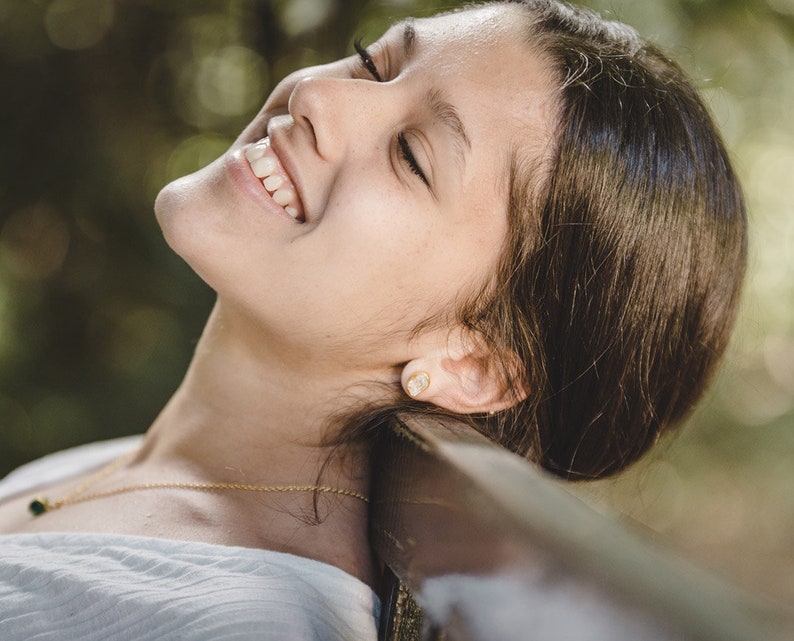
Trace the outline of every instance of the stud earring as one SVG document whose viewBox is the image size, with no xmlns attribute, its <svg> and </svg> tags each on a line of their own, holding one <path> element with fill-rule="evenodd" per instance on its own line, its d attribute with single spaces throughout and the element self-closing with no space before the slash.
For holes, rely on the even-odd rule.
<svg viewBox="0 0 794 641">
<path fill-rule="evenodd" d="M 406 382 L 406 389 L 408 394 L 413 398 L 415 398 L 429 387 L 430 383 L 430 375 L 426 372 L 420 371 L 411 375 Z"/>
</svg>

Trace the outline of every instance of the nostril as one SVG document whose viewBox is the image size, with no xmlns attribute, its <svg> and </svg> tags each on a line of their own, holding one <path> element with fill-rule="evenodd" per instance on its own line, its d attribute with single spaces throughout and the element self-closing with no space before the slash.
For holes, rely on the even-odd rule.
<svg viewBox="0 0 794 641">
<path fill-rule="evenodd" d="M 303 126 L 307 129 L 311 137 L 311 143 L 314 149 L 319 153 L 319 144 L 317 138 L 315 129 L 311 121 L 307 117 L 303 116 L 301 118 Z"/>
<path fill-rule="evenodd" d="M 336 133 L 329 125 L 333 120 L 335 110 L 332 103 L 333 85 L 329 83 L 330 79 L 316 76 L 307 76 L 298 81 L 293 89 L 288 102 L 288 108 L 296 128 L 307 143 L 311 145 L 317 154 L 325 160 L 329 160 L 334 147 L 332 143 Z"/>
</svg>

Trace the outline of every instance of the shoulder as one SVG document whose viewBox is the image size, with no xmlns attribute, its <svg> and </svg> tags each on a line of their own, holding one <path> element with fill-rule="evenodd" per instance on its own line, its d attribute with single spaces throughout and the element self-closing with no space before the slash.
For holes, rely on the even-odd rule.
<svg viewBox="0 0 794 641">
<path fill-rule="evenodd" d="M 5 629 L 0 622 L 0 635 L 4 639 L 30 638 L 49 629 L 51 633 L 69 612 L 86 613 L 72 620 L 79 634 L 69 638 L 94 639 L 156 639 L 178 634 L 179 638 L 196 641 L 214 639 L 304 639 L 316 641 L 375 640 L 379 604 L 373 592 L 356 578 L 332 566 L 293 555 L 262 550 L 142 537 L 48 533 L 43 535 L 13 535 L 0 537 L 0 600 L 16 608 L 36 630 Z M 108 623 L 97 629 L 98 620 Z"/>
<path fill-rule="evenodd" d="M 0 501 L 19 493 L 34 489 L 34 488 L 58 482 L 104 464 L 133 449 L 140 443 L 142 436 L 136 435 L 87 444 L 64 450 L 39 458 L 16 469 L 0 481 Z"/>
</svg>

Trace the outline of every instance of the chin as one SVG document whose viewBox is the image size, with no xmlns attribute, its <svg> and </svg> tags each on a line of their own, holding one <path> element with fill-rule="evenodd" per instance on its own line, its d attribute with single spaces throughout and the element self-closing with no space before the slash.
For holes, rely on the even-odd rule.
<svg viewBox="0 0 794 641">
<path fill-rule="evenodd" d="M 190 256 L 202 253 L 201 247 L 212 227 L 212 205 L 215 201 L 213 185 L 213 168 L 216 163 L 212 164 L 192 174 L 176 179 L 162 188 L 155 199 L 154 212 L 164 237 L 171 249 L 190 263 Z"/>
<path fill-rule="evenodd" d="M 228 278 L 238 272 L 238 254 L 234 249 L 234 223 L 230 221 L 229 213 L 232 196 L 223 180 L 223 162 L 221 158 L 192 174 L 176 179 L 162 188 L 155 199 L 154 211 L 166 243 L 210 288 L 217 292 L 229 288 Z"/>
<path fill-rule="evenodd" d="M 179 220 L 187 215 L 186 210 L 189 206 L 187 197 L 189 190 L 190 175 L 171 182 L 161 189 L 155 200 L 154 207 L 155 215 L 164 237 L 169 246 L 177 253 L 181 254 L 179 248 L 182 243 L 179 239 L 185 235 L 178 232 L 182 226 Z"/>
</svg>

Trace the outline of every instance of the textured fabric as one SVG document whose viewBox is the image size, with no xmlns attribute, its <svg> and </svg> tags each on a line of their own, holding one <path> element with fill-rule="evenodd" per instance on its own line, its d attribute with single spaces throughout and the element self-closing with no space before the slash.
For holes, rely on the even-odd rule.
<svg viewBox="0 0 794 641">
<path fill-rule="evenodd" d="M 34 490 L 37 486 L 44 486 L 55 483 L 110 462 L 139 446 L 142 440 L 142 435 L 128 437 L 87 444 L 50 454 L 20 467 L 0 481 L 0 502 L 18 493 Z"/>
<path fill-rule="evenodd" d="M 47 533 L 0 535 L 0 637 L 3 641 L 58 640 L 144 640 L 167 639 L 194 640 L 375 640 L 379 602 L 367 585 L 336 567 L 294 555 L 263 550 L 143 537 L 84 533 Z M 51 472 L 53 463 L 72 474 L 81 458 L 83 468 L 100 464 L 129 449 L 133 441 L 91 447 L 76 456 L 74 451 L 50 457 L 46 468 Z M 42 481 L 38 462 L 19 470 L 0 485 L 0 498 L 26 489 L 24 479 Z"/>
</svg>

